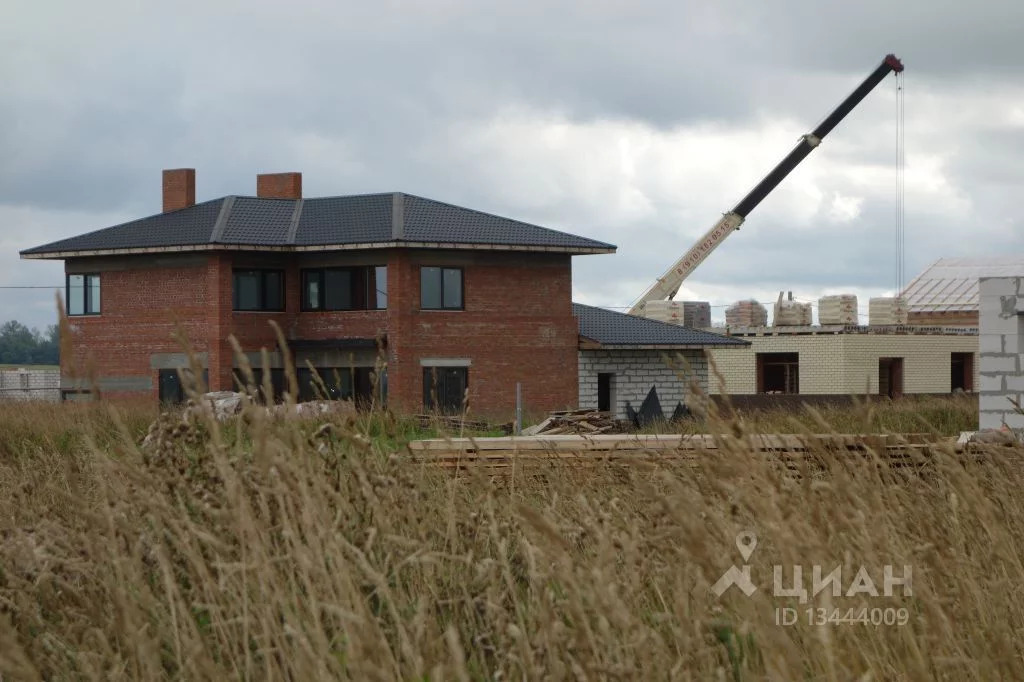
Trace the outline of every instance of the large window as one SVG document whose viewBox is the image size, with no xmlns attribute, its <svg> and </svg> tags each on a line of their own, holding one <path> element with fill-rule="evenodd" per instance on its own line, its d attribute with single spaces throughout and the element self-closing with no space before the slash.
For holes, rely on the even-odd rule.
<svg viewBox="0 0 1024 682">
<path fill-rule="evenodd" d="M 300 401 L 323 399 L 344 400 L 354 400 L 359 408 L 370 405 L 375 395 L 382 403 L 386 396 L 386 379 L 383 372 L 379 373 L 371 367 L 317 367 L 314 372 L 307 367 L 301 367 L 296 370 Z"/>
<path fill-rule="evenodd" d="M 459 310 L 463 308 L 463 272 L 461 268 L 434 267 L 421 267 L 421 309 Z"/>
<path fill-rule="evenodd" d="M 774 393 L 799 394 L 799 353 L 758 353 L 756 357 L 757 361 L 757 393 Z"/>
<path fill-rule="evenodd" d="M 95 315 L 101 312 L 100 274 L 68 274 L 66 295 L 68 315 Z"/>
<path fill-rule="evenodd" d="M 302 310 L 307 311 L 368 310 L 387 308 L 387 266 L 360 266 L 354 267 L 303 270 L 302 275 L 303 296 L 302 301 Z"/>
<path fill-rule="evenodd" d="M 233 270 L 233 309 L 237 311 L 284 311 L 284 270 L 251 269 L 251 270 Z"/>
<path fill-rule="evenodd" d="M 423 367 L 424 406 L 426 410 L 449 414 L 462 412 L 468 381 L 468 367 Z"/>
</svg>

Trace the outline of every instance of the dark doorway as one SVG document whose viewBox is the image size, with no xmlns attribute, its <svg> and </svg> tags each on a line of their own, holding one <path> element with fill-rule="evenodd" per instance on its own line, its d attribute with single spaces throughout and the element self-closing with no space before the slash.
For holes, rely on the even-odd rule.
<svg viewBox="0 0 1024 682">
<path fill-rule="evenodd" d="M 186 386 L 182 382 L 178 369 L 160 369 L 158 373 L 158 395 L 160 403 L 164 404 L 173 405 L 184 403 L 187 398 Z M 193 387 L 201 393 L 207 391 L 206 386 L 208 382 L 208 370 L 203 369 L 201 384 Z M 188 377 L 191 373 L 191 369 L 183 369 L 180 371 Z"/>
<path fill-rule="evenodd" d="M 598 403 L 597 407 L 599 411 L 608 412 L 612 411 L 614 406 L 615 376 L 613 373 L 598 373 L 598 394 L 597 399 Z"/>
<path fill-rule="evenodd" d="M 903 358 L 879 358 L 879 395 L 884 395 L 890 398 L 900 398 L 903 394 Z"/>
<path fill-rule="evenodd" d="M 756 357 L 757 361 L 757 393 L 772 393 L 795 394 L 799 393 L 799 353 L 758 353 Z"/>
<path fill-rule="evenodd" d="M 974 354 L 972 353 L 955 352 L 951 354 L 951 382 L 950 389 L 952 393 L 958 390 L 966 392 L 973 392 Z"/>
</svg>

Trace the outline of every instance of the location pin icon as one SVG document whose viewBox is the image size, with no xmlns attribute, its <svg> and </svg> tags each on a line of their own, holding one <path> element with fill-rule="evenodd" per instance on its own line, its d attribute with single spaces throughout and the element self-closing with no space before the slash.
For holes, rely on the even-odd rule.
<svg viewBox="0 0 1024 682">
<path fill-rule="evenodd" d="M 743 531 L 738 534 L 736 538 L 736 545 L 744 561 L 748 561 L 757 545 L 757 536 L 751 531 Z"/>
</svg>

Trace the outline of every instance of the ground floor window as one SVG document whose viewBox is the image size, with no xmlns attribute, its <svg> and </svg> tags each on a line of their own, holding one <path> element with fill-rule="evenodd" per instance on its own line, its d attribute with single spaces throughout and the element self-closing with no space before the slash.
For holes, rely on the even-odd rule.
<svg viewBox="0 0 1024 682">
<path fill-rule="evenodd" d="M 468 383 L 468 367 L 423 367 L 424 408 L 429 412 L 452 413 L 462 412 Z"/>
<path fill-rule="evenodd" d="M 883 395 L 891 398 L 897 398 L 903 395 L 903 358 L 899 357 L 892 357 L 890 358 L 879 358 L 879 395 Z"/>
<path fill-rule="evenodd" d="M 163 404 L 174 405 L 184 403 L 188 398 L 186 385 L 183 383 L 178 369 L 160 369 L 158 373 L 158 389 L 159 401 Z M 201 385 L 197 387 L 201 392 L 205 392 L 208 381 L 208 370 L 204 369 L 202 377 Z M 186 377 L 190 375 L 191 369 L 182 369 Z"/>
<path fill-rule="evenodd" d="M 270 395 L 267 394 L 267 389 L 264 385 L 264 370 L 260 368 L 252 368 L 253 377 L 250 383 L 245 373 L 241 369 L 235 368 L 232 373 L 234 390 L 247 392 L 254 396 L 257 400 L 266 403 L 281 402 L 288 386 L 284 370 L 279 368 L 273 368 L 269 369 Z"/>
<path fill-rule="evenodd" d="M 951 353 L 951 393 L 960 390 L 966 392 L 973 392 L 974 357 L 974 353 L 962 352 Z"/>
<path fill-rule="evenodd" d="M 382 401 L 386 398 L 386 371 L 377 372 L 374 367 L 318 367 L 314 370 L 307 367 L 297 369 L 296 375 L 299 392 L 299 401 L 305 401 L 322 399 L 335 400 L 354 400 L 359 406 L 367 406 L 372 403 L 375 396 Z"/>
<path fill-rule="evenodd" d="M 774 393 L 799 394 L 799 353 L 756 353 L 757 371 L 757 393 Z"/>
</svg>

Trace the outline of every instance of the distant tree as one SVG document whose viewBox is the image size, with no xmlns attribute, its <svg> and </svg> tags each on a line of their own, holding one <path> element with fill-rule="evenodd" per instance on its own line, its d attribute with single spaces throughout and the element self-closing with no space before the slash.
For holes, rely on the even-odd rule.
<svg viewBox="0 0 1024 682">
<path fill-rule="evenodd" d="M 59 360 L 59 331 L 57 325 L 51 325 L 43 332 L 29 328 L 17 321 L 13 320 L 0 325 L 0 364 L 57 364 Z"/>
</svg>

